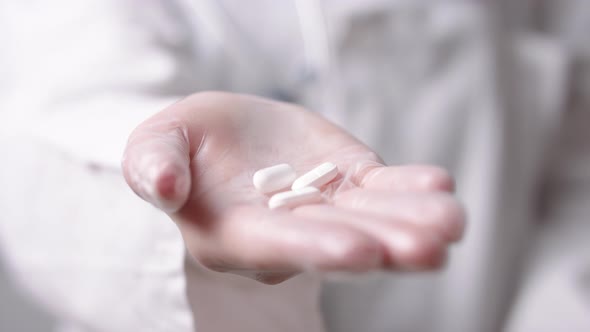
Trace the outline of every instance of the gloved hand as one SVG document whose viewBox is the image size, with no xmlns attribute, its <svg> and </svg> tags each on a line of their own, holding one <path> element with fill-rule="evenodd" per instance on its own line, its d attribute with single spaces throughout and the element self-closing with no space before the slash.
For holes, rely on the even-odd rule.
<svg viewBox="0 0 590 332">
<path fill-rule="evenodd" d="M 144 122 L 131 134 L 123 161 L 124 176 L 131 188 L 141 197 L 166 212 L 178 225 L 190 254 L 204 266 L 217 271 L 235 272 L 268 283 L 280 282 L 304 270 L 335 271 L 408 270 L 437 269 L 444 263 L 447 247 L 462 236 L 464 225 L 464 212 L 452 193 L 454 183 L 446 171 L 432 166 L 385 166 L 376 154 L 345 131 L 316 114 L 294 105 L 249 96 L 224 93 L 199 93 L 182 100 Z M 252 175 L 258 169 L 280 163 L 289 163 L 301 174 L 326 161 L 338 164 L 341 175 L 324 190 L 325 203 L 299 207 L 292 210 L 270 210 L 266 204 L 268 197 L 256 191 L 252 184 Z"/>
</svg>

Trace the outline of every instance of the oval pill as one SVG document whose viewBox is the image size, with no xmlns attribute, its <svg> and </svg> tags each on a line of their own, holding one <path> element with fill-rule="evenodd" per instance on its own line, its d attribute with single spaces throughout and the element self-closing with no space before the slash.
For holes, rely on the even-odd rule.
<svg viewBox="0 0 590 332">
<path fill-rule="evenodd" d="M 314 187 L 319 188 L 333 180 L 338 174 L 338 169 L 336 165 L 330 162 L 326 162 L 318 166 L 307 173 L 301 176 L 294 181 L 291 188 L 293 190 L 300 189 L 306 187 Z"/>
<path fill-rule="evenodd" d="M 282 207 L 293 208 L 302 205 L 316 203 L 320 202 L 322 199 L 321 195 L 320 190 L 314 187 L 306 187 L 300 189 L 278 193 L 272 196 L 269 201 L 268 205 L 270 209 L 274 209 Z"/>
<path fill-rule="evenodd" d="M 296 171 L 288 164 L 284 163 L 261 169 L 255 172 L 253 176 L 253 184 L 256 189 L 263 193 L 268 193 L 287 188 L 292 184 L 296 177 Z"/>
</svg>

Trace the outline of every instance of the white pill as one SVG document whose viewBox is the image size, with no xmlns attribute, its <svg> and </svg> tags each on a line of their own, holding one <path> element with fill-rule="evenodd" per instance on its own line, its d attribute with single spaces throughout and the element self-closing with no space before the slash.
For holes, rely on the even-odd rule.
<svg viewBox="0 0 590 332">
<path fill-rule="evenodd" d="M 301 176 L 294 181 L 291 188 L 294 190 L 306 187 L 314 187 L 319 188 L 333 180 L 338 174 L 338 169 L 336 165 L 330 162 L 326 162 L 318 166 L 307 173 Z"/>
<path fill-rule="evenodd" d="M 255 188 L 263 193 L 268 193 L 287 188 L 292 184 L 296 177 L 296 171 L 288 164 L 285 163 L 258 170 L 253 176 L 253 184 Z"/>
<path fill-rule="evenodd" d="M 268 205 L 270 209 L 274 209 L 282 207 L 293 208 L 302 205 L 315 203 L 320 202 L 322 198 L 319 189 L 312 187 L 306 187 L 300 189 L 278 193 L 272 196 L 269 201 Z"/>
</svg>

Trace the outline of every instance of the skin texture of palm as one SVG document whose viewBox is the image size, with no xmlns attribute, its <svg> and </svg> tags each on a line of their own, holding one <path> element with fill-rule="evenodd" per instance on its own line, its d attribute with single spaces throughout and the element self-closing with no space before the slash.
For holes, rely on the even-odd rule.
<svg viewBox="0 0 590 332">
<path fill-rule="evenodd" d="M 249 96 L 224 93 L 200 93 L 180 101 L 141 124 L 130 137 L 123 163 L 124 174 L 131 188 L 143 198 L 166 211 L 179 227 L 189 252 L 200 264 L 217 271 L 238 273 L 268 283 L 277 283 L 305 270 L 362 272 L 376 270 L 426 270 L 439 268 L 444 262 L 447 246 L 461 238 L 464 226 L 464 217 L 460 205 L 451 193 L 453 189 L 452 179 L 444 170 L 431 166 L 408 166 L 386 167 L 373 151 L 345 131 L 314 113 L 297 106 Z M 300 207 L 293 210 L 271 210 L 267 208 L 268 196 L 257 192 L 252 185 L 252 176 L 256 170 L 280 163 L 290 163 L 299 175 L 328 160 L 339 166 L 339 177 L 323 189 L 324 203 Z"/>
</svg>

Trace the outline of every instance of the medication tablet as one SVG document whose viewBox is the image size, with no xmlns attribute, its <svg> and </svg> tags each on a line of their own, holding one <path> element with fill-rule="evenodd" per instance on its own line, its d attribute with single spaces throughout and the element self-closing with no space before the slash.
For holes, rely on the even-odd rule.
<svg viewBox="0 0 590 332">
<path fill-rule="evenodd" d="M 296 171 L 288 164 L 285 163 L 258 170 L 253 176 L 253 184 L 256 189 L 263 193 L 269 193 L 287 188 L 292 184 L 296 177 Z"/>
<path fill-rule="evenodd" d="M 282 207 L 293 208 L 302 205 L 316 203 L 320 202 L 322 199 L 319 189 L 312 187 L 306 187 L 301 189 L 278 193 L 272 196 L 269 201 L 268 205 L 270 209 L 274 209 Z"/>
<path fill-rule="evenodd" d="M 294 190 L 306 187 L 314 187 L 319 188 L 333 180 L 338 174 L 338 169 L 336 165 L 330 162 L 326 162 L 318 166 L 307 173 L 296 179 L 293 183 L 291 188 Z"/>
</svg>

